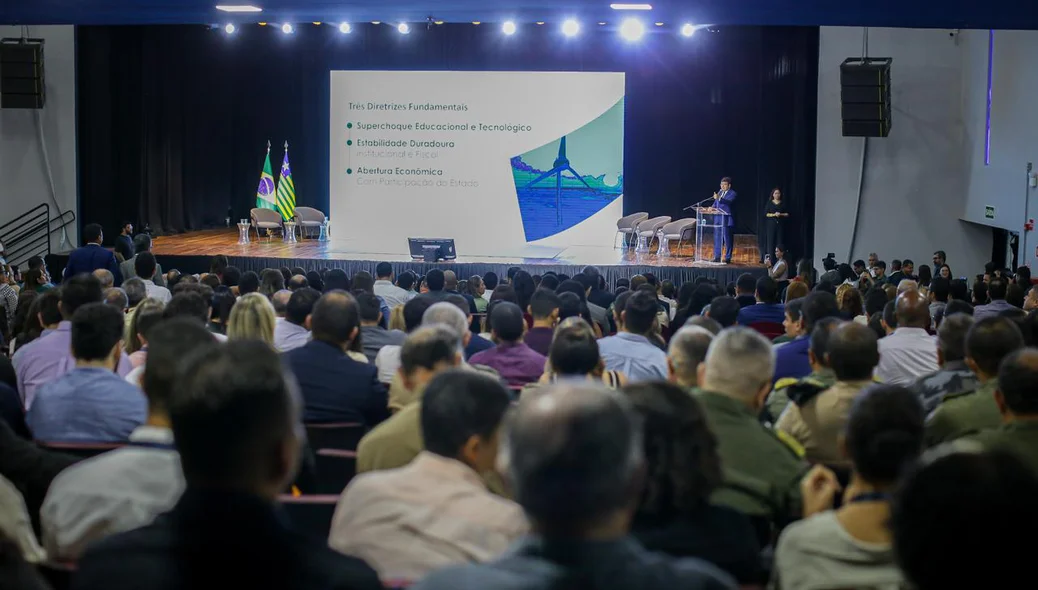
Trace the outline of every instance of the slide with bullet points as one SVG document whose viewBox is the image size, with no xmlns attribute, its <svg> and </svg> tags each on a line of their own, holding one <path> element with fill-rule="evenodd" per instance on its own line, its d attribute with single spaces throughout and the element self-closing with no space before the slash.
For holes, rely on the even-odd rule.
<svg viewBox="0 0 1038 590">
<path fill-rule="evenodd" d="M 624 73 L 572 72 L 331 71 L 330 217 L 338 235 L 362 242 L 370 252 L 407 253 L 407 237 L 454 238 L 459 253 L 468 256 L 549 256 L 569 246 L 609 246 L 623 209 Z"/>
</svg>

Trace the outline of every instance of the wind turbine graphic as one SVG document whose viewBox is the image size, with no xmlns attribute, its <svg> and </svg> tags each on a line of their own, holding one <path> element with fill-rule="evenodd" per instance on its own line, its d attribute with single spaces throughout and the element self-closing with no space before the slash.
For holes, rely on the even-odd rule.
<svg viewBox="0 0 1038 590">
<path fill-rule="evenodd" d="M 587 182 L 572 167 L 566 155 L 566 136 L 562 136 L 557 157 L 553 164 L 553 168 L 527 184 L 524 188 L 530 188 L 542 181 L 553 176 L 555 177 L 556 204 L 557 216 L 557 223 L 561 224 L 562 220 L 561 207 L 561 201 L 563 172 L 568 171 L 578 180 L 588 188 L 593 190 Z"/>
</svg>

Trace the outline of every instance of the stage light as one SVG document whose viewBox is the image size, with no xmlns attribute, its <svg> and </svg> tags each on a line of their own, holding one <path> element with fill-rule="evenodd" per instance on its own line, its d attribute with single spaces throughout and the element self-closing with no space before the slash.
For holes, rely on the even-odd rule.
<svg viewBox="0 0 1038 590">
<path fill-rule="evenodd" d="M 351 32 L 352 28 L 350 24 L 345 22 L 344 22 L 339 25 L 338 29 L 340 33 L 344 34 L 348 34 Z"/>
<path fill-rule="evenodd" d="M 605 26 L 607 23 L 604 21 L 599 21 L 597 24 L 600 26 Z"/>
<path fill-rule="evenodd" d="M 611 9 L 618 10 L 636 10 L 645 11 L 652 10 L 652 5 L 645 3 L 614 3 L 609 5 Z"/>
<path fill-rule="evenodd" d="M 229 23 L 224 26 L 224 30 L 226 34 L 231 35 L 235 33 L 236 31 L 236 27 L 233 23 Z"/>
<path fill-rule="evenodd" d="M 316 26 L 318 26 L 322 24 L 322 22 L 320 21 L 313 21 L 312 24 Z"/>
<path fill-rule="evenodd" d="M 406 23 L 400 23 L 397 28 L 397 29 L 400 34 L 406 35 L 410 33 L 410 26 Z"/>
<path fill-rule="evenodd" d="M 373 25 L 377 25 L 381 24 L 381 21 L 371 21 L 372 26 Z"/>
<path fill-rule="evenodd" d="M 543 21 L 537 21 L 535 24 L 539 26 L 542 26 L 546 23 Z"/>
<path fill-rule="evenodd" d="M 580 29 L 580 24 L 576 20 L 572 19 L 567 19 L 562 26 L 562 31 L 565 36 L 570 37 L 574 37 L 579 33 Z"/>
<path fill-rule="evenodd" d="M 233 13 L 255 13 L 262 12 L 262 8 L 251 5 L 216 5 L 215 8 L 221 11 Z"/>
<path fill-rule="evenodd" d="M 481 23 L 481 21 L 472 21 L 472 24 L 476 26 L 479 26 Z"/>
<path fill-rule="evenodd" d="M 437 25 L 443 25 L 444 23 L 444 21 L 440 20 L 442 21 L 435 21 L 434 24 Z"/>
<path fill-rule="evenodd" d="M 620 29 L 621 37 L 627 41 L 632 42 L 640 40 L 645 35 L 645 26 L 640 20 L 633 18 L 627 18 L 622 23 Z"/>
<path fill-rule="evenodd" d="M 506 35 L 511 35 L 516 34 L 517 28 L 516 24 L 512 21 L 505 21 L 502 26 L 502 32 Z"/>
<path fill-rule="evenodd" d="M 662 22 L 657 22 L 656 21 L 655 26 L 660 27 L 664 26 L 664 23 Z"/>
<path fill-rule="evenodd" d="M 261 26 L 267 26 L 268 23 L 266 22 L 259 22 L 258 25 Z"/>
<path fill-rule="evenodd" d="M 293 25 L 289 23 L 284 23 L 281 27 L 281 31 L 285 34 L 289 34 L 293 33 L 294 29 Z"/>
<path fill-rule="evenodd" d="M 692 37 L 696 30 L 695 26 L 690 23 L 687 23 L 682 26 L 681 31 L 680 31 L 682 35 L 686 37 Z"/>
</svg>

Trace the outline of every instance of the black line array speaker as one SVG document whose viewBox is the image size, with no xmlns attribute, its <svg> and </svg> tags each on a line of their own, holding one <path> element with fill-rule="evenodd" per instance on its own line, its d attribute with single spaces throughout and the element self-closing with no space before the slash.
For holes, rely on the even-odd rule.
<svg viewBox="0 0 1038 590">
<path fill-rule="evenodd" d="M 1 39 L 0 44 L 0 108 L 11 109 L 43 109 L 45 102 L 44 59 L 44 39 Z"/>
<path fill-rule="evenodd" d="M 851 137 L 887 137 L 891 127 L 891 58 L 848 58 L 840 65 L 842 134 Z"/>
</svg>

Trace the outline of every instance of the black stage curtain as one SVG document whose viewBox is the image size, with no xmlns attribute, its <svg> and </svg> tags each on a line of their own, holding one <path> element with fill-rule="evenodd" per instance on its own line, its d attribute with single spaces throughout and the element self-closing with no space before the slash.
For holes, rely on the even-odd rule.
<svg viewBox="0 0 1038 590">
<path fill-rule="evenodd" d="M 732 176 L 739 197 L 734 210 L 738 233 L 758 233 L 769 191 L 777 185 L 787 194 L 791 214 L 785 238 L 794 257 L 812 252 L 817 91 L 818 29 L 802 27 L 726 27 L 715 33 L 702 30 L 688 40 L 667 29 L 652 29 L 640 44 L 625 44 L 616 33 L 589 25 L 576 39 L 563 39 L 555 26 L 523 26 L 515 37 L 503 37 L 496 26 L 448 25 L 418 28 L 404 37 L 388 26 L 358 25 L 351 35 L 340 35 L 334 26 L 300 25 L 294 35 L 283 35 L 277 27 L 248 25 L 231 37 L 218 30 L 192 26 L 78 27 L 77 44 L 78 137 L 82 223 L 100 222 L 111 232 L 125 219 L 148 223 L 158 234 L 222 226 L 226 217 L 243 218 L 253 205 L 267 139 L 272 141 L 271 157 L 276 176 L 284 141 L 288 140 L 298 203 L 328 211 L 330 69 L 449 70 L 626 71 L 625 209 L 680 218 L 683 208 L 713 194 L 721 176 Z"/>
</svg>

